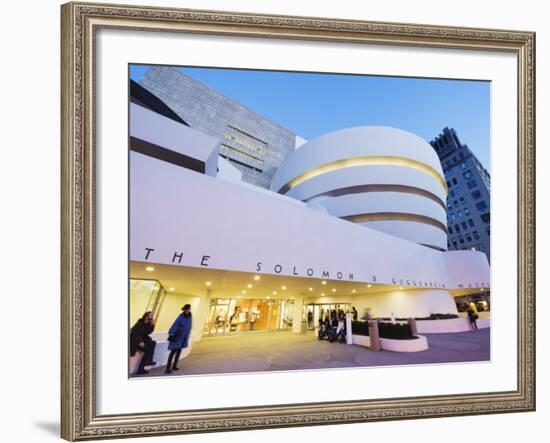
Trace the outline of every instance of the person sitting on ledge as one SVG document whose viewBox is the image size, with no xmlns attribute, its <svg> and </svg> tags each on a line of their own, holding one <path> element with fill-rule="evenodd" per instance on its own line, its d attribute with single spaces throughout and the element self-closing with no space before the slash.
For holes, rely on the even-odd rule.
<svg viewBox="0 0 550 443">
<path fill-rule="evenodd" d="M 131 329 L 130 338 L 130 356 L 134 356 L 136 352 L 140 351 L 144 354 L 137 369 L 136 374 L 140 375 L 149 373 L 145 370 L 145 366 L 153 366 L 157 363 L 153 361 L 153 357 L 156 343 L 150 336 L 153 331 L 155 326 L 152 312 L 148 311 L 141 317 Z"/>
</svg>

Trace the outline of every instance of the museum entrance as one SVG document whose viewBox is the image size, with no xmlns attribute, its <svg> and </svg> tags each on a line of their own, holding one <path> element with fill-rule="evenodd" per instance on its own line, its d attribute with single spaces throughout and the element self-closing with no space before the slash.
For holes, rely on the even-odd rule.
<svg viewBox="0 0 550 443">
<path fill-rule="evenodd" d="M 207 319 L 203 331 L 203 336 L 212 336 L 243 333 L 247 333 L 257 331 L 267 331 L 286 330 L 292 328 L 292 311 L 294 304 L 293 300 L 238 299 L 228 299 L 217 298 L 211 299 Z"/>
<path fill-rule="evenodd" d="M 338 314 L 342 312 L 344 313 L 351 312 L 351 303 L 311 303 L 304 306 L 305 312 L 305 318 L 307 326 L 307 330 L 312 331 L 319 327 L 319 319 L 325 319 L 326 316 L 330 316 L 330 312 L 334 311 Z"/>
</svg>

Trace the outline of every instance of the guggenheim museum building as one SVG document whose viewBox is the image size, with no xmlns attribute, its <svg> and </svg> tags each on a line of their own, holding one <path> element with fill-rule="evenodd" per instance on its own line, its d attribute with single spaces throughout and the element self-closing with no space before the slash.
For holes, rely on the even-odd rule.
<svg viewBox="0 0 550 443">
<path fill-rule="evenodd" d="M 489 293 L 490 269 L 486 254 L 475 250 L 447 250 L 447 185 L 437 153 L 425 139 L 399 128 L 364 125 L 330 132 L 308 141 L 173 68 L 151 67 L 140 81 L 130 83 L 130 284 L 130 326 L 147 310 L 154 311 L 157 333 L 166 332 L 184 304 L 191 303 L 194 316 L 193 341 L 212 335 L 288 330 L 305 334 L 328 309 L 357 310 L 359 317 L 427 317 L 433 314 L 458 314 L 455 298 L 470 294 Z"/>
</svg>

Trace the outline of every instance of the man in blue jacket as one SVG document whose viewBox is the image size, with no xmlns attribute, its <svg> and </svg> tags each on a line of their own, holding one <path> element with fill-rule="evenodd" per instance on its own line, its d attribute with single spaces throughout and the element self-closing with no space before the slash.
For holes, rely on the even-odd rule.
<svg viewBox="0 0 550 443">
<path fill-rule="evenodd" d="M 182 309 L 183 312 L 180 314 L 174 322 L 169 331 L 168 342 L 169 340 L 168 348 L 170 351 L 165 372 L 168 374 L 175 370 L 179 370 L 177 364 L 181 354 L 182 349 L 188 346 L 189 339 L 191 331 L 192 323 L 191 304 L 185 304 Z"/>
</svg>

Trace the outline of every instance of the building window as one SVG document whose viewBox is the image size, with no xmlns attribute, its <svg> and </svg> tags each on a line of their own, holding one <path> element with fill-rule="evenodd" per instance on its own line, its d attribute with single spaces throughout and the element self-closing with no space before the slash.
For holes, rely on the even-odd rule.
<svg viewBox="0 0 550 443">
<path fill-rule="evenodd" d="M 451 213 L 450 216 L 451 216 L 451 220 L 454 221 L 456 220 L 456 217 L 454 213 Z"/>
<path fill-rule="evenodd" d="M 467 230 L 468 229 L 467 225 L 465 221 L 463 221 L 462 220 L 461 225 L 464 230 Z"/>
<path fill-rule="evenodd" d="M 457 208 L 458 208 L 459 205 L 457 200 L 454 200 L 453 204 L 454 202 L 454 207 Z"/>
<path fill-rule="evenodd" d="M 481 198 L 481 192 L 478 190 L 475 191 L 471 193 L 471 194 L 474 199 L 477 199 Z"/>
<path fill-rule="evenodd" d="M 249 154 L 245 152 L 240 149 L 230 146 L 224 143 L 221 143 L 221 146 L 227 150 L 232 151 L 248 159 L 256 161 L 260 163 L 264 163 L 264 160 L 261 159 L 253 155 Z"/>
<path fill-rule="evenodd" d="M 490 236 L 490 226 L 486 226 L 486 231 L 488 236 Z"/>
<path fill-rule="evenodd" d="M 458 183 L 456 178 L 452 178 L 452 183 L 455 185 L 459 184 Z"/>
<path fill-rule="evenodd" d="M 448 229 L 448 233 L 450 234 L 454 233 L 453 232 L 452 226 L 449 226 Z"/>
<path fill-rule="evenodd" d="M 464 238 L 461 234 L 459 237 L 459 243 L 464 244 Z"/>
<path fill-rule="evenodd" d="M 459 233 L 460 233 L 460 227 L 457 223 L 454 227 L 456 232 Z"/>
<path fill-rule="evenodd" d="M 468 180 L 472 178 L 472 174 L 470 170 L 463 172 L 463 177 Z"/>
<path fill-rule="evenodd" d="M 450 201 L 447 206 L 449 210 L 450 209 L 453 209 L 453 205 Z"/>
<path fill-rule="evenodd" d="M 464 197 L 460 197 L 460 204 L 463 205 L 465 204 L 465 200 Z"/>
<path fill-rule="evenodd" d="M 484 251 L 483 245 L 480 243 L 477 244 L 477 249 L 480 251 Z"/>
<path fill-rule="evenodd" d="M 462 211 L 458 211 L 458 218 L 463 218 L 464 215 Z"/>
<path fill-rule="evenodd" d="M 446 183 L 448 188 L 451 188 L 451 182 L 447 180 Z"/>
<path fill-rule="evenodd" d="M 470 219 L 472 218 L 468 219 L 468 223 L 470 227 L 474 227 L 474 223 L 472 219 Z"/>
<path fill-rule="evenodd" d="M 463 170 L 467 168 L 467 162 L 462 162 L 460 165 L 461 169 L 463 169 Z"/>
<path fill-rule="evenodd" d="M 471 238 L 470 234 L 466 234 L 466 240 L 469 242 L 473 241 L 472 240 L 472 236 Z"/>
<path fill-rule="evenodd" d="M 487 224 L 490 223 L 490 213 L 485 213 L 487 214 L 482 214 L 481 216 L 481 220 L 485 223 Z"/>
<path fill-rule="evenodd" d="M 454 198 L 455 196 L 455 192 L 454 190 L 450 190 L 450 193 L 449 194 L 451 198 Z"/>
<path fill-rule="evenodd" d="M 479 231 L 473 231 L 473 234 L 472 232 L 474 239 L 479 240 L 480 238 L 478 232 Z"/>
<path fill-rule="evenodd" d="M 483 211 L 483 210 L 487 209 L 487 205 L 485 201 L 483 200 L 476 204 L 476 206 L 479 211 Z"/>
<path fill-rule="evenodd" d="M 460 195 L 461 191 L 460 187 L 458 185 L 455 189 L 455 192 L 457 196 Z"/>
<path fill-rule="evenodd" d="M 470 213 L 469 208 L 467 207 L 463 209 L 465 210 L 464 211 L 465 215 L 469 215 Z"/>
<path fill-rule="evenodd" d="M 469 189 L 472 189 L 476 187 L 477 186 L 477 182 L 475 180 L 471 180 L 467 182 L 467 185 Z"/>
</svg>

